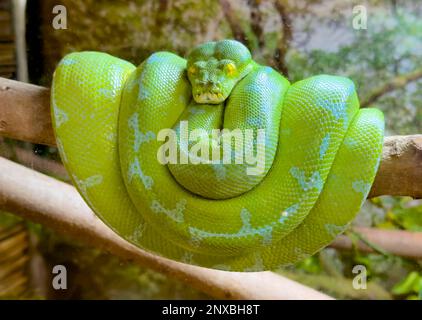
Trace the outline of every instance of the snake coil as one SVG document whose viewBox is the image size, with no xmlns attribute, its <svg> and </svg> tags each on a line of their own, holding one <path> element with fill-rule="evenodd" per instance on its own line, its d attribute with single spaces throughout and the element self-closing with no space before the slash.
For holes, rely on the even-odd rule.
<svg viewBox="0 0 422 320">
<path fill-rule="evenodd" d="M 79 192 L 97 215 L 121 236 L 141 248 L 175 260 L 211 268 L 235 271 L 255 271 L 272 269 L 301 260 L 323 248 L 347 227 L 367 197 L 379 164 L 382 147 L 384 128 L 383 114 L 377 109 L 360 109 L 353 81 L 343 77 L 323 75 L 308 78 L 292 84 L 273 69 L 254 62 L 248 49 L 234 39 L 202 44 L 195 48 L 186 59 L 168 52 L 156 52 L 138 66 L 101 52 L 71 53 L 63 58 L 54 73 L 51 98 L 53 125 L 61 158 Z M 222 142 L 236 129 L 252 132 L 252 143 L 245 143 L 241 152 L 264 156 L 251 175 L 251 164 L 239 161 L 237 152 L 226 155 L 231 162 L 194 163 L 177 161 L 164 164 L 158 158 L 165 159 L 172 150 L 162 151 L 164 146 L 175 143 L 177 160 L 187 156 L 195 144 L 201 155 L 211 150 L 221 156 L 224 152 Z M 186 135 L 193 134 L 196 129 L 203 130 L 193 141 L 183 142 Z M 264 139 L 258 139 L 258 130 L 262 131 Z M 212 133 L 223 128 L 218 136 Z"/>
</svg>

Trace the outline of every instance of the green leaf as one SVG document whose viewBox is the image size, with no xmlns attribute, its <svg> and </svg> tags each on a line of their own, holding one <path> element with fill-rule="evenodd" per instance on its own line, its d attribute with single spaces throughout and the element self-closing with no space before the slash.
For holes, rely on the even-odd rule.
<svg viewBox="0 0 422 320">
<path fill-rule="evenodd" d="M 422 279 L 418 272 L 414 271 L 410 273 L 404 279 L 395 285 L 392 289 L 392 293 L 396 295 L 403 295 L 412 293 L 416 293 L 418 294 L 421 289 Z"/>
<path fill-rule="evenodd" d="M 314 255 L 314 256 L 309 257 L 304 260 L 300 262 L 296 265 L 296 268 L 301 269 L 306 272 L 309 273 L 316 274 L 321 272 L 322 270 L 320 263 L 318 258 Z"/>
<path fill-rule="evenodd" d="M 422 206 L 417 206 L 415 207 L 398 209 L 394 211 L 395 217 L 395 222 L 402 226 L 404 229 L 412 231 L 422 231 Z"/>
</svg>

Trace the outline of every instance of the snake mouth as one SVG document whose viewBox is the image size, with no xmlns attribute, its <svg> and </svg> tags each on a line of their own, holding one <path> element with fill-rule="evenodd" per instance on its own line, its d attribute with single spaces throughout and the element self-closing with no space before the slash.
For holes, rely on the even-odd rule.
<svg viewBox="0 0 422 320">
<path fill-rule="evenodd" d="M 224 102 L 225 98 L 223 94 L 221 92 L 217 93 L 209 92 L 200 92 L 202 93 L 197 93 L 193 95 L 194 100 L 198 103 L 217 104 Z"/>
</svg>

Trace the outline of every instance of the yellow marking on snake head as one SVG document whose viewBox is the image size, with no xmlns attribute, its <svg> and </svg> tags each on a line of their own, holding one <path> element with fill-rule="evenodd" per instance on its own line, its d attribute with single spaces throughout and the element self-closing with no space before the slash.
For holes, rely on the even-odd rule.
<svg viewBox="0 0 422 320">
<path fill-rule="evenodd" d="M 236 71 L 236 67 L 234 63 L 228 63 L 225 67 L 226 73 L 229 75 L 234 75 Z"/>
<path fill-rule="evenodd" d="M 188 72 L 193 75 L 195 75 L 197 72 L 197 68 L 195 66 L 191 66 L 188 68 Z"/>
</svg>

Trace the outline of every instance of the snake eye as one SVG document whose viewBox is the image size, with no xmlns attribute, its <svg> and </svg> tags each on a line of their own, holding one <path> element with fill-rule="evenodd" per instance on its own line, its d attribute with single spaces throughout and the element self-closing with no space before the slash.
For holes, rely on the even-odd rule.
<svg viewBox="0 0 422 320">
<path fill-rule="evenodd" d="M 225 66 L 225 70 L 228 75 L 233 75 L 236 71 L 236 67 L 234 63 L 229 63 Z"/>
<path fill-rule="evenodd" d="M 196 74 L 197 72 L 197 68 L 195 66 L 191 66 L 188 68 L 188 72 L 192 75 Z"/>
</svg>

